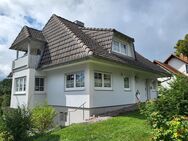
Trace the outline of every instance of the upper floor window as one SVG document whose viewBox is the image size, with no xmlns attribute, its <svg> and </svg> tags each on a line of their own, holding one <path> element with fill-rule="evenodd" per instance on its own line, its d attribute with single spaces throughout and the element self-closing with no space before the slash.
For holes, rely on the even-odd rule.
<svg viewBox="0 0 188 141">
<path fill-rule="evenodd" d="M 84 72 L 82 71 L 80 72 L 66 74 L 65 78 L 66 88 L 67 90 L 71 89 L 75 89 L 84 88 L 85 87 L 84 78 Z"/>
<path fill-rule="evenodd" d="M 26 89 L 26 77 L 24 76 L 25 77 L 20 77 L 15 79 L 16 83 L 16 92 L 24 92 Z"/>
<path fill-rule="evenodd" d="M 186 73 L 188 73 L 188 64 L 186 64 Z"/>
<path fill-rule="evenodd" d="M 108 89 L 110 88 L 111 90 L 112 86 L 111 75 L 112 74 L 108 73 L 95 72 L 94 75 L 94 84 L 95 88 Z"/>
<path fill-rule="evenodd" d="M 117 41 L 113 41 L 112 50 L 112 51 L 126 55 L 127 55 L 127 46 L 123 43 Z"/>
<path fill-rule="evenodd" d="M 35 91 L 44 91 L 44 78 L 35 78 Z"/>
</svg>

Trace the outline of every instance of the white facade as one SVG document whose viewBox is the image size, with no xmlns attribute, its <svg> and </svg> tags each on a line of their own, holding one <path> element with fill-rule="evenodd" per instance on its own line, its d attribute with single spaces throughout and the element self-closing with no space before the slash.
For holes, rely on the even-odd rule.
<svg viewBox="0 0 188 141">
<path fill-rule="evenodd" d="M 175 69 L 181 73 L 187 76 L 188 76 L 187 68 L 186 67 L 187 63 L 184 61 L 175 57 L 171 58 L 167 63 L 167 64 Z M 160 81 L 162 86 L 166 88 L 169 88 L 170 86 L 171 85 L 168 85 L 176 79 L 176 77 L 172 72 L 172 76 L 170 77 L 168 77 L 158 78 L 158 81 Z M 167 69 L 166 71 L 168 71 Z M 169 73 L 171 73 L 170 71 Z"/>
</svg>

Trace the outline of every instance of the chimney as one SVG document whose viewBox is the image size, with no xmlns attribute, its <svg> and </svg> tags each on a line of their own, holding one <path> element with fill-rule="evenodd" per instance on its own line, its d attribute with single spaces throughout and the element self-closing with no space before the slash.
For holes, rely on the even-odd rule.
<svg viewBox="0 0 188 141">
<path fill-rule="evenodd" d="M 76 20 L 75 22 L 74 20 L 74 23 L 81 27 L 84 27 L 84 23 L 80 21 Z"/>
</svg>

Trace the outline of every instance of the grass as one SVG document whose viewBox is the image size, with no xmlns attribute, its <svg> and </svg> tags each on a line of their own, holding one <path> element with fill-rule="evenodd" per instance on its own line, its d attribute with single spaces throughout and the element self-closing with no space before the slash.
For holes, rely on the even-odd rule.
<svg viewBox="0 0 188 141">
<path fill-rule="evenodd" d="M 105 121 L 95 123 L 85 124 L 84 123 L 80 124 L 75 124 L 65 128 L 53 132 L 52 134 L 40 137 L 33 139 L 35 141 L 151 141 L 151 128 L 147 124 L 145 118 L 137 112 L 134 112 L 129 114 L 120 116 L 114 117 Z"/>
</svg>

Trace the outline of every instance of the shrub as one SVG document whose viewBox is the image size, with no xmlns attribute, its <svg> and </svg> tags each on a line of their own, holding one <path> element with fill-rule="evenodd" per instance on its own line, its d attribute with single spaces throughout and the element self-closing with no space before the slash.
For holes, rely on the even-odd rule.
<svg viewBox="0 0 188 141">
<path fill-rule="evenodd" d="M 183 126 L 186 122 L 186 126 L 187 124 L 186 120 L 181 120 L 178 118 L 178 127 L 171 123 L 174 123 L 174 121 L 177 121 L 174 117 L 185 116 L 188 114 L 188 78 L 186 77 L 181 76 L 177 76 L 176 80 L 175 80 L 170 84 L 170 88 L 168 89 L 162 88 L 159 92 L 159 98 L 155 101 L 149 101 L 143 106 L 142 107 L 141 112 L 144 114 L 154 130 L 154 139 L 158 141 L 161 140 L 178 140 L 178 138 L 175 139 L 171 137 L 175 134 L 177 130 L 179 131 L 181 127 L 180 128 L 181 124 Z M 183 137 L 186 137 L 187 135 L 184 131 L 183 133 L 184 128 L 180 133 L 178 132 L 178 136 L 179 134 Z"/>
<path fill-rule="evenodd" d="M 5 140 L 20 141 L 27 141 L 28 137 L 28 133 L 31 127 L 31 116 L 29 111 L 24 107 L 23 108 L 19 107 L 16 109 L 12 109 L 8 108 L 4 109 L 3 115 L 1 119 L 1 128 L 0 130 L 3 135 L 3 136 Z"/>
<path fill-rule="evenodd" d="M 10 104 L 11 95 L 9 95 L 5 94 L 4 96 L 3 94 L 3 98 L 2 107 L 6 107 L 11 105 Z"/>
<path fill-rule="evenodd" d="M 166 122 L 165 126 L 159 128 L 155 128 L 153 132 L 154 133 L 154 137 L 153 139 L 157 141 L 162 141 L 160 140 L 169 141 L 187 141 L 188 139 L 188 120 L 187 120 L 182 116 L 178 116 L 180 117 L 175 117 L 171 120 Z"/>
<path fill-rule="evenodd" d="M 53 107 L 49 106 L 46 104 L 38 106 L 36 106 L 32 111 L 32 121 L 34 132 L 37 134 L 43 134 L 51 127 L 52 127 L 53 120 L 56 115 L 56 113 Z"/>
</svg>

